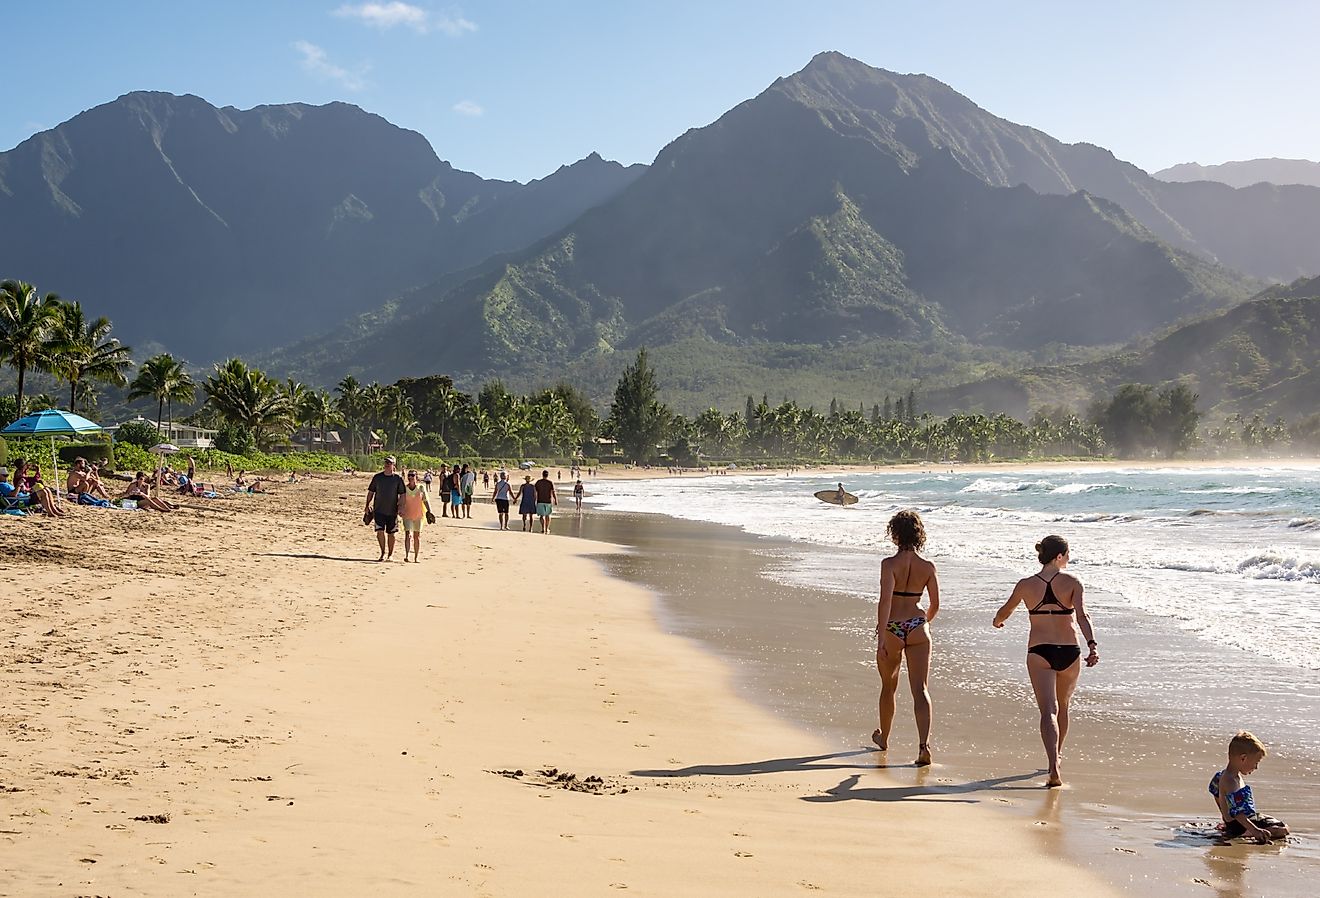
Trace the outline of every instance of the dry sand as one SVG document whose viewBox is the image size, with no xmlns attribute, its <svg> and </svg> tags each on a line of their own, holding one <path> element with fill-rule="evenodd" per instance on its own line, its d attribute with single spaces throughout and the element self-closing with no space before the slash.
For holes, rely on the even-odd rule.
<svg viewBox="0 0 1320 898">
<path fill-rule="evenodd" d="M 374 539 L 359 523 L 366 478 L 339 477 L 277 487 L 272 495 L 194 502 L 176 515 L 80 508 L 66 521 L 0 519 L 6 588 L 2 606 L 0 788 L 1 895 L 606 895 L 621 890 L 648 895 L 982 895 L 1055 889 L 1103 897 L 1109 888 L 1050 856 L 1043 824 L 982 810 L 935 768 L 926 788 L 899 785 L 877 769 L 877 755 L 864 748 L 838 753 L 738 697 L 724 663 L 658 628 L 649 593 L 607 577 L 587 553 L 603 547 L 562 536 L 496 532 L 490 506 L 478 506 L 473 521 L 426 528 L 422 564 L 374 564 Z"/>
</svg>

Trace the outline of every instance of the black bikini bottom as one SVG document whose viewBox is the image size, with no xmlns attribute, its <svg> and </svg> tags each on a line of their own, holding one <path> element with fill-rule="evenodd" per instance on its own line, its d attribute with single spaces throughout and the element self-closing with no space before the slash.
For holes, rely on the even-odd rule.
<svg viewBox="0 0 1320 898">
<path fill-rule="evenodd" d="M 1080 659 L 1080 647 L 1075 644 L 1067 645 L 1045 644 L 1038 644 L 1028 648 L 1028 653 L 1038 655 L 1045 659 L 1054 671 L 1059 672 L 1066 670 Z"/>
</svg>

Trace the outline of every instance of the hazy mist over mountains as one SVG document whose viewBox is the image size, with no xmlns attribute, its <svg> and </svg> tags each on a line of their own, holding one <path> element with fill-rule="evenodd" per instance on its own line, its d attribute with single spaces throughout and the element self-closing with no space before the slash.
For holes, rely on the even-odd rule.
<svg viewBox="0 0 1320 898">
<path fill-rule="evenodd" d="M 196 97 L 142 92 L 99 106 L 0 155 L 0 272 L 35 282 L 111 317 L 127 341 L 155 340 L 195 361 L 255 352 L 273 370 L 324 384 L 350 373 L 379 380 L 443 372 L 468 385 L 486 377 L 578 377 L 599 395 L 638 345 L 650 346 L 662 367 L 682 372 L 680 406 L 692 407 L 782 372 L 836 364 L 841 346 L 874 370 L 951 378 L 957 364 L 1040 355 L 1042 346 L 1116 346 L 1191 318 L 1229 310 L 1267 285 L 1320 272 L 1320 186 L 1159 179 L 1091 144 L 1064 144 L 1039 130 L 1000 119 L 934 78 L 888 72 L 835 53 L 821 53 L 807 67 L 662 148 L 651 167 L 607 162 L 595 154 L 528 184 L 487 180 L 444 163 L 425 139 L 349 104 L 217 108 Z M 458 326 L 463 339 L 437 339 Z"/>
<path fill-rule="evenodd" d="M 1195 163 L 1185 163 L 1173 166 L 1154 173 L 1155 177 L 1169 182 L 1215 181 L 1234 187 L 1247 187 L 1263 182 L 1276 185 L 1307 185 L 1320 188 L 1320 162 L 1305 160 L 1271 158 L 1228 162 L 1216 165 L 1202 165 Z"/>
</svg>

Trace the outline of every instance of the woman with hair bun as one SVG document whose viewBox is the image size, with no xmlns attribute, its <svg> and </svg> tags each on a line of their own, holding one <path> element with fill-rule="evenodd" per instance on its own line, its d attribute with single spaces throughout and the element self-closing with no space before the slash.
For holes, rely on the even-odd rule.
<svg viewBox="0 0 1320 898">
<path fill-rule="evenodd" d="M 1081 655 L 1073 618 L 1085 637 L 1089 651 L 1084 663 L 1090 668 L 1100 661 L 1090 621 L 1084 609 L 1082 583 L 1062 570 L 1069 562 L 1069 545 L 1061 536 L 1050 535 L 1035 546 L 1042 569 L 1036 574 L 1018 581 L 1011 595 L 995 616 L 992 626 L 1002 628 L 1019 603 L 1026 603 L 1030 622 L 1027 656 L 1027 669 L 1040 713 L 1040 731 L 1049 766 L 1048 787 L 1061 786 L 1060 758 L 1069 723 L 1069 705 L 1079 678 Z"/>
<path fill-rule="evenodd" d="M 939 611 L 939 590 L 935 566 L 918 554 L 926 539 L 923 522 L 915 511 L 905 510 L 894 514 L 885 531 L 897 548 L 894 555 L 881 561 L 880 598 L 877 616 L 877 667 L 881 680 L 881 693 L 879 701 L 879 728 L 873 732 L 872 739 L 882 751 L 887 750 L 895 712 L 900 665 L 906 657 L 919 741 L 918 766 L 928 766 L 931 762 L 929 743 L 932 709 L 928 685 L 931 645 L 928 625 Z M 929 595 L 929 608 L 924 612 L 918 604 L 924 591 Z"/>
</svg>

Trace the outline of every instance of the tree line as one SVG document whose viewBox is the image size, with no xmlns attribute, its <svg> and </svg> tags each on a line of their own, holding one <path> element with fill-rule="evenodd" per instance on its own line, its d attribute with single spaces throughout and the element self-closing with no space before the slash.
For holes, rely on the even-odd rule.
<svg viewBox="0 0 1320 898">
<path fill-rule="evenodd" d="M 402 379 L 393 384 L 363 383 L 347 375 L 331 391 L 279 380 L 235 357 L 221 362 L 199 385 L 181 362 L 165 352 L 144 360 L 133 377 L 132 350 L 114 337 L 107 317 L 88 318 L 79 302 L 67 302 L 51 292 L 43 296 L 28 282 L 0 281 L 0 361 L 14 369 L 18 383 L 12 404 L 0 399 L 0 417 L 17 418 L 24 412 L 27 377 L 33 371 L 47 372 L 68 385 L 69 408 L 74 412 L 94 406 L 98 384 L 126 387 L 128 400 L 155 399 L 157 432 L 173 420 L 174 406 L 193 407 L 200 391 L 205 401 L 183 419 L 191 424 L 218 430 L 217 447 L 238 454 L 287 446 L 300 433 L 310 445 L 328 446 L 327 433 L 343 429 L 348 452 L 415 450 L 432 456 L 495 457 L 596 454 L 601 439 L 619 447 L 625 460 L 643 462 L 665 459 L 684 465 L 712 459 L 986 460 L 999 457 L 1181 454 L 1199 445 L 1212 449 L 1271 450 L 1287 443 L 1320 446 L 1320 415 L 1289 425 L 1238 416 L 1202 432 L 1196 394 L 1181 383 L 1161 389 L 1132 383 L 1092 405 L 1085 418 L 1064 407 L 1040 408 L 1025 422 L 1003 414 L 959 413 L 940 418 L 920 410 L 915 392 L 851 410 L 832 400 L 826 413 L 785 398 L 778 405 L 749 395 L 741 412 L 710 408 L 691 418 L 675 413 L 660 400 L 661 387 L 644 347 L 618 380 L 608 415 L 602 420 L 584 393 L 565 382 L 530 394 L 516 395 L 499 380 L 488 381 L 474 394 L 462 392 L 447 375 Z"/>
</svg>

